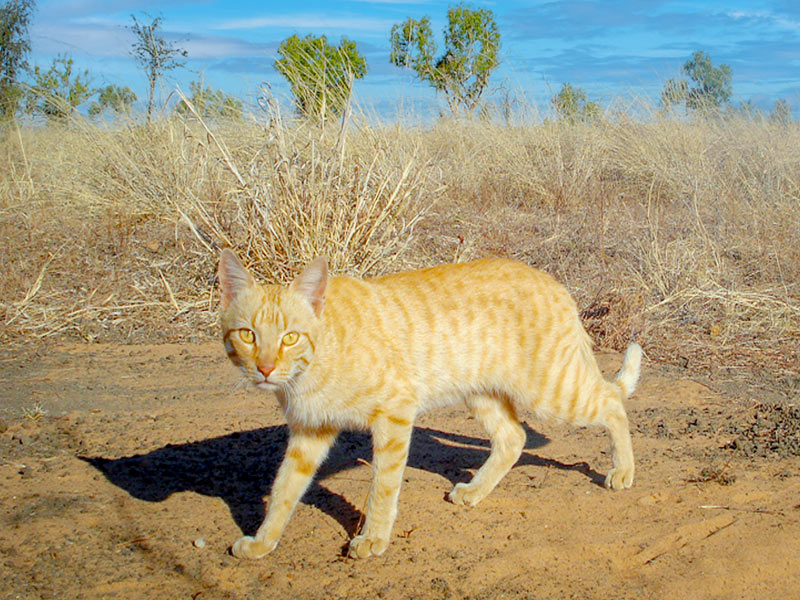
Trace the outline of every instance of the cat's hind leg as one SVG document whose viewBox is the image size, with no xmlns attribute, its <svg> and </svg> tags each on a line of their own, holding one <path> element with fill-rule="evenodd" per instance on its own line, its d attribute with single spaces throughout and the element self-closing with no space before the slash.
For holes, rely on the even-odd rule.
<svg viewBox="0 0 800 600">
<path fill-rule="evenodd" d="M 456 504 L 474 506 L 489 494 L 520 457 L 526 438 L 525 433 L 517 418 L 515 409 L 507 399 L 483 394 L 468 398 L 466 402 L 469 409 L 490 436 L 491 450 L 487 460 L 475 474 L 469 483 L 458 483 L 449 494 L 449 499 Z"/>
<path fill-rule="evenodd" d="M 634 479 L 634 458 L 627 416 L 619 392 L 612 386 L 608 385 L 606 407 L 603 422 L 610 436 L 613 466 L 608 472 L 605 481 L 605 487 L 609 489 L 618 490 L 631 487 Z"/>
</svg>

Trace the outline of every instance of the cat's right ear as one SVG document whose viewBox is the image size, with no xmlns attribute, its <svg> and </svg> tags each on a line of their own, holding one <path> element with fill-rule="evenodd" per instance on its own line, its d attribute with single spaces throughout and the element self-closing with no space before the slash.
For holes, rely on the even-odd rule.
<svg viewBox="0 0 800 600">
<path fill-rule="evenodd" d="M 327 260 L 323 257 L 318 257 L 306 266 L 302 273 L 296 277 L 289 287 L 299 293 L 308 301 L 317 316 L 321 315 L 324 304 L 325 294 L 327 285 L 328 271 Z"/>
<path fill-rule="evenodd" d="M 250 289 L 256 285 L 255 280 L 236 255 L 230 249 L 225 249 L 221 252 L 218 270 L 218 276 L 221 293 L 221 304 L 224 311 L 236 298 L 240 294 L 245 290 Z"/>
</svg>

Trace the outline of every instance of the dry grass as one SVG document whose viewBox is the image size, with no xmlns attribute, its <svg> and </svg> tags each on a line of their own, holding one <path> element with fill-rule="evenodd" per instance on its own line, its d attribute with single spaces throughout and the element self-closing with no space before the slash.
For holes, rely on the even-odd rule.
<svg viewBox="0 0 800 600">
<path fill-rule="evenodd" d="M 5 266 L 0 301 L 3 340 L 71 338 L 117 341 L 197 339 L 215 332 L 214 268 L 219 247 L 233 246 L 266 281 L 286 281 L 311 257 L 325 253 L 336 271 L 364 275 L 495 254 L 515 257 L 550 271 L 569 286 L 583 310 L 587 325 L 600 345 L 620 350 L 632 336 L 641 341 L 650 357 L 714 375 L 724 372 L 758 373 L 794 390 L 800 361 L 800 164 L 796 159 L 800 128 L 762 122 L 730 120 L 683 122 L 653 116 L 639 120 L 621 117 L 595 124 L 571 126 L 557 122 L 512 126 L 480 122 L 442 121 L 430 126 L 382 126 L 357 117 L 323 126 L 285 121 L 272 109 L 265 124 L 209 124 L 171 119 L 146 127 L 135 122 L 107 128 L 86 122 L 40 128 L 10 128 L 0 132 L 0 251 Z"/>
</svg>

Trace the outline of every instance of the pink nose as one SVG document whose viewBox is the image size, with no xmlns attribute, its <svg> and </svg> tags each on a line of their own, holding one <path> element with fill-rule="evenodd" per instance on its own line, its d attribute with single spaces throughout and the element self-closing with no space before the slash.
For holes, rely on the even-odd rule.
<svg viewBox="0 0 800 600">
<path fill-rule="evenodd" d="M 261 372 L 263 376 L 267 379 L 276 366 L 272 365 L 259 365 L 257 368 L 259 372 Z"/>
</svg>

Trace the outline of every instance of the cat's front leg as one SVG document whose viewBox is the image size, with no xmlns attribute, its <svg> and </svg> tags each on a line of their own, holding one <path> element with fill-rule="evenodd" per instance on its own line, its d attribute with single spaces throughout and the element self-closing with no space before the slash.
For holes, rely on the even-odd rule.
<svg viewBox="0 0 800 600">
<path fill-rule="evenodd" d="M 388 547 L 392 528 L 397 514 L 397 503 L 404 470 L 407 461 L 412 427 L 411 418 L 396 416 L 388 417 L 384 416 L 376 420 L 372 425 L 373 449 L 373 478 L 369 495 L 364 525 L 360 534 L 351 540 L 349 551 L 350 557 L 361 558 L 382 554 Z"/>
<path fill-rule="evenodd" d="M 255 536 L 244 536 L 233 545 L 231 552 L 235 557 L 254 559 L 263 557 L 276 547 L 282 533 L 298 502 L 308 487 L 314 474 L 326 456 L 336 437 L 338 431 L 330 429 L 312 429 L 296 427 L 291 429 L 289 443 L 283 460 L 273 483 L 266 517 Z"/>
</svg>

